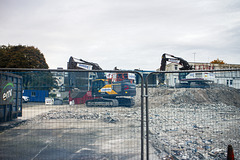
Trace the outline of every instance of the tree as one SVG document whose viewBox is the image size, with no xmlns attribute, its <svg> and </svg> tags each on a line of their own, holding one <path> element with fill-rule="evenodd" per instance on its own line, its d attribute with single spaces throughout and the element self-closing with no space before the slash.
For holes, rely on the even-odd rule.
<svg viewBox="0 0 240 160">
<path fill-rule="evenodd" d="M 32 46 L 22 46 L 24 45 L 12 46 L 10 45 L 6 46 L 2 45 L 1 47 L 0 45 L 0 68 L 32 68 L 49 69 L 48 64 L 47 64 L 43 54 L 41 53 L 39 49 Z"/>
<path fill-rule="evenodd" d="M 0 68 L 23 68 L 44 69 L 49 69 L 48 64 L 47 64 L 43 54 L 40 51 L 40 50 L 32 46 L 21 46 L 23 45 L 13 46 L 10 45 L 6 46 L 2 45 L 1 47 L 0 45 Z M 23 85 L 24 89 L 48 90 L 50 90 L 54 86 L 55 82 L 54 78 L 52 78 L 52 74 L 48 71 L 22 71 L 22 72 L 15 73 L 23 76 Z"/>
<path fill-rule="evenodd" d="M 214 60 L 209 63 L 216 64 L 226 64 L 223 60 L 219 60 L 217 57 L 217 60 Z"/>
</svg>

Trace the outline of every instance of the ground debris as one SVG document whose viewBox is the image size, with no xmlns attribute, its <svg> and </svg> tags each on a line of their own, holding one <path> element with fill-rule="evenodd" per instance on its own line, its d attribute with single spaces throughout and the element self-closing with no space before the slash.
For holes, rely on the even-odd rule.
<svg viewBox="0 0 240 160">
<path fill-rule="evenodd" d="M 172 88 L 168 89 L 169 88 L 150 88 L 149 91 L 149 102 L 152 103 L 158 103 L 160 100 L 162 104 L 170 103 L 173 104 L 189 103 L 187 104 L 217 104 L 222 103 L 228 105 L 232 105 L 238 107 L 240 107 L 240 94 L 239 90 L 233 88 L 227 87 L 223 87 L 219 88 L 215 87 L 213 88 L 209 88 L 205 89 L 199 88 L 180 88 L 176 89 Z"/>
<path fill-rule="evenodd" d="M 95 120 L 99 118 L 99 114 L 97 113 L 88 113 L 82 112 L 76 109 L 75 110 L 71 109 L 73 110 L 53 110 L 47 113 L 45 113 L 39 116 L 40 118 L 44 120 L 49 119 L 73 119 L 90 120 Z"/>
<path fill-rule="evenodd" d="M 149 92 L 149 116 L 150 142 L 156 150 L 156 154 L 162 159 L 167 159 L 164 157 L 173 157 L 176 159 L 226 159 L 227 148 L 228 144 L 232 144 L 234 147 L 235 158 L 240 158 L 239 151 L 240 153 L 240 141 L 239 143 L 240 136 L 239 132 L 240 122 L 240 95 L 238 90 L 227 88 L 193 89 L 188 89 L 184 88 L 178 89 L 171 89 L 151 88 Z"/>
</svg>

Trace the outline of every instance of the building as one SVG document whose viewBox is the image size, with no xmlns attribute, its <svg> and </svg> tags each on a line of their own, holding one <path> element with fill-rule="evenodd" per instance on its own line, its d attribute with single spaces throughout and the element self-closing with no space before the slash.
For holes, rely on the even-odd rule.
<svg viewBox="0 0 240 160">
<path fill-rule="evenodd" d="M 158 84 L 158 75 L 156 74 L 151 74 L 148 78 L 148 86 L 151 87 L 156 87 Z M 136 69 L 135 71 L 140 73 L 142 76 L 144 80 L 144 84 L 145 83 L 147 76 L 151 73 L 155 71 L 149 71 Z M 137 86 L 141 86 L 141 81 L 142 83 L 140 76 L 137 74 L 136 73 L 135 82 Z"/>
<path fill-rule="evenodd" d="M 45 102 L 45 98 L 50 96 L 49 95 L 49 94 L 47 90 L 23 90 L 23 96 L 28 96 L 29 98 L 29 102 Z"/>
<path fill-rule="evenodd" d="M 61 68 L 56 68 L 60 71 L 59 72 L 55 71 L 56 72 L 52 72 L 52 76 L 57 84 L 56 83 L 57 89 L 54 90 L 57 91 L 57 90 L 61 92 L 61 91 L 65 91 L 65 87 L 64 85 L 65 81 L 65 77 L 69 76 L 66 74 L 69 74 L 61 71 L 63 69 Z"/>
<path fill-rule="evenodd" d="M 55 82 L 56 82 L 55 86 L 53 86 L 53 87 L 49 94 L 52 96 L 52 95 L 56 95 L 54 96 L 59 97 L 64 98 L 68 96 L 68 85 L 66 86 L 67 81 L 68 83 L 68 74 L 70 73 L 66 72 L 62 72 L 63 68 L 57 68 L 59 71 L 50 72 L 52 73 L 52 76 Z"/>
<path fill-rule="evenodd" d="M 185 74 L 187 79 L 200 78 L 207 80 L 210 80 L 217 84 L 222 84 L 227 86 L 232 87 L 239 89 L 240 89 L 240 65 L 236 64 L 218 64 L 206 63 L 202 63 L 196 62 L 198 63 L 189 62 L 190 66 L 191 64 L 193 68 L 193 70 L 202 70 L 203 72 L 199 72 L 195 73 Z M 171 87 L 175 87 L 176 84 L 180 82 L 179 75 L 179 73 L 169 73 L 165 75 L 165 82 L 167 86 Z M 166 67 L 166 71 L 179 71 L 179 67 L 180 69 L 182 66 L 178 64 L 174 63 L 168 63 Z M 235 71 L 219 72 L 204 72 L 205 69 L 206 70 L 225 70 L 228 69 L 239 69 L 239 71 Z M 158 69 L 157 69 L 158 71 L 160 70 Z"/>
</svg>

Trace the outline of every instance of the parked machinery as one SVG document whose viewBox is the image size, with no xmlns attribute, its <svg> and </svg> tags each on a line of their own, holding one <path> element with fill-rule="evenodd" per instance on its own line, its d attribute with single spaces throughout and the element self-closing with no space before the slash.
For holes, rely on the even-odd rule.
<svg viewBox="0 0 240 160">
<path fill-rule="evenodd" d="M 134 100 L 132 97 L 136 95 L 136 86 L 131 80 L 127 79 L 122 79 L 119 81 L 113 81 L 113 79 L 105 76 L 105 72 L 90 72 L 84 71 L 86 72 L 76 72 L 70 73 L 70 85 L 73 87 L 70 91 L 70 98 L 74 99 L 86 97 L 82 103 L 86 103 L 87 106 L 107 106 L 111 107 L 116 106 L 130 106 L 128 107 L 135 105 Z M 102 69 L 97 63 L 89 62 L 81 59 L 77 59 L 72 57 L 70 57 L 68 65 L 68 69 L 92 70 L 101 71 Z M 123 74 L 122 72 L 118 74 Z"/>
<path fill-rule="evenodd" d="M 212 82 L 211 80 L 207 80 L 201 77 L 202 78 L 197 78 L 192 76 L 192 74 L 191 73 L 189 77 L 189 72 L 183 72 L 179 73 L 179 82 L 181 83 L 177 83 L 175 87 L 180 88 L 191 88 L 189 87 L 196 88 L 208 88 L 211 86 L 207 83 Z M 182 58 L 174 56 L 170 54 L 164 53 L 162 56 L 161 64 L 160 69 L 160 71 L 165 71 L 166 69 L 166 65 L 167 61 L 169 62 L 176 63 L 182 66 L 179 70 L 193 70 L 192 66 L 185 60 Z M 162 85 L 164 84 L 165 79 L 165 75 L 164 73 L 160 73 L 159 78 L 159 84 Z M 168 58 L 169 56 L 171 58 Z M 168 57 L 166 57 L 167 55 Z"/>
</svg>

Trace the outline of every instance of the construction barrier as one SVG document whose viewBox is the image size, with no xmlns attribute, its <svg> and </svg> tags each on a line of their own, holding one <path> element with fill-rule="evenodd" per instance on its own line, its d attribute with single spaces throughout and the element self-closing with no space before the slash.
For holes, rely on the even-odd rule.
<svg viewBox="0 0 240 160">
<path fill-rule="evenodd" d="M 111 78 L 97 80 L 98 72 L 93 71 L 65 70 L 54 70 L 28 69 L 24 70 L 20 69 L 3 69 L 0 71 L 8 74 L 13 73 L 22 77 L 23 81 L 23 94 L 30 99 L 23 104 L 22 117 L 8 123 L 0 123 L 0 130 L 1 134 L 0 141 L 0 159 L 91 159 L 144 159 L 144 132 L 143 84 L 140 91 L 136 96 L 136 86 L 132 80 L 124 79 L 109 79 Z M 107 102 L 101 101 L 100 106 L 86 106 L 86 102 L 90 100 L 103 100 L 103 97 L 107 97 L 107 93 L 111 95 L 106 98 Z M 105 71 L 101 73 L 112 74 L 116 74 L 131 73 L 131 75 L 137 75 L 141 78 L 139 73 L 132 71 Z M 102 94 L 101 96 L 96 96 L 91 93 Z M 122 97 L 116 97 L 113 95 L 117 93 Z M 106 103 L 111 104 L 115 106 L 105 106 Z M 92 90 L 95 86 L 96 90 Z M 138 98 L 138 101 L 133 101 Z"/>
<path fill-rule="evenodd" d="M 239 125 L 240 115 L 240 69 L 219 70 L 159 72 L 129 71 L 96 71 L 88 70 L 84 71 L 71 69 L 66 70 L 22 69 L 0 69 L 1 72 L 14 74 L 22 77 L 22 83 L 23 95 L 30 98 L 22 104 L 22 116 L 7 123 L 0 123 L 1 136 L 0 141 L 0 159 L 143 159 L 240 159 Z M 107 75 L 107 79 L 98 80 L 98 75 Z M 114 97 L 115 93 L 120 93 L 125 96 Z M 102 101 L 102 96 L 108 100 Z M 124 79 L 130 77 L 130 80 Z"/>
<path fill-rule="evenodd" d="M 146 87 L 145 93 L 146 97 L 146 150 L 147 159 L 225 159 L 230 158 L 234 159 L 232 146 L 235 150 L 235 158 L 239 159 L 240 147 L 239 134 L 240 112 L 239 108 L 240 106 L 240 69 L 230 69 L 228 70 L 200 70 L 182 71 L 160 72 L 153 72 L 146 77 L 145 85 Z M 156 83 L 154 87 L 148 85 L 148 79 L 154 76 L 158 79 L 165 83 Z M 228 145 L 228 153 L 226 150 Z"/>
</svg>

